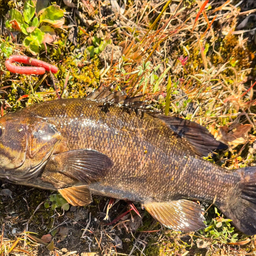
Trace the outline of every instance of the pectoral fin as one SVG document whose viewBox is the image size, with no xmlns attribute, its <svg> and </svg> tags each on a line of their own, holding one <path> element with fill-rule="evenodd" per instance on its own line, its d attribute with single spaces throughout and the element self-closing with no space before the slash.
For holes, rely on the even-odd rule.
<svg viewBox="0 0 256 256">
<path fill-rule="evenodd" d="M 83 182 L 83 183 L 88 184 L 95 182 L 101 179 L 106 175 L 107 171 L 111 168 L 113 164 L 109 157 L 97 151 L 91 150 L 84 149 L 80 150 L 74 150 L 65 152 L 58 154 L 52 155 L 50 159 L 45 168 L 48 172 L 58 172 L 72 179 Z"/>
<path fill-rule="evenodd" d="M 70 187 L 62 189 L 59 189 L 58 192 L 66 199 L 68 203 L 74 206 L 84 206 L 90 204 L 92 200 L 90 191 L 89 190 L 86 186 L 73 186 L 75 187 Z"/>
<path fill-rule="evenodd" d="M 195 231 L 200 229 L 205 228 L 203 213 L 201 206 L 194 202 L 187 200 L 175 200 L 177 201 L 163 202 L 152 202 L 144 204 L 145 209 L 156 219 L 161 223 L 167 227 L 176 231 L 188 232 Z"/>
</svg>

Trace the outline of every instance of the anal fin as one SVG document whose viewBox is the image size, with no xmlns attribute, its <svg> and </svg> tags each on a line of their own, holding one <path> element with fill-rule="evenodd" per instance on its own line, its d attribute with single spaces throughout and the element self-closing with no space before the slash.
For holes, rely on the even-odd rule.
<svg viewBox="0 0 256 256">
<path fill-rule="evenodd" d="M 194 202 L 187 200 L 178 200 L 167 202 L 150 202 L 144 204 L 145 209 L 156 219 L 162 224 L 167 227 L 176 231 L 189 232 L 194 231 L 205 228 L 204 220 L 203 211 L 202 207 L 198 204 Z"/>
<path fill-rule="evenodd" d="M 58 191 L 67 201 L 70 204 L 74 206 L 84 206 L 90 204 L 92 201 L 92 199 L 90 191 L 87 187 L 88 186 L 73 186 L 75 187 L 71 187 L 60 189 Z"/>
</svg>

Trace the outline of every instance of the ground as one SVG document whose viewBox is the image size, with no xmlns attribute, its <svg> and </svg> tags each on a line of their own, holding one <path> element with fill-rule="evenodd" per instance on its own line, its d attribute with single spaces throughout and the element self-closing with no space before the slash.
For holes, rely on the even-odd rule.
<svg viewBox="0 0 256 256">
<path fill-rule="evenodd" d="M 130 96 L 138 96 L 156 111 L 189 119 L 207 127 L 214 136 L 229 146 L 228 150 L 219 152 L 208 160 L 224 167 L 229 171 L 247 166 L 255 166 L 255 118 L 256 114 L 254 88 L 256 80 L 256 45 L 255 20 L 256 4 L 255 0 L 239 1 L 196 1 L 192 0 L 176 1 L 85 1 L 70 1 L 30 0 L 26 1 L 0 0 L 1 33 L 0 42 L 0 93 L 1 115 L 39 102 L 60 98 L 72 98 L 85 97 L 98 87 L 111 87 L 113 91 L 122 90 Z M 207 229 L 186 234 L 164 228 L 147 213 L 140 205 L 135 203 L 141 217 L 131 210 L 129 202 L 116 201 L 108 212 L 110 198 L 95 196 L 91 205 L 84 207 L 71 207 L 58 193 L 8 183 L 2 179 L 0 186 L 0 248 L 0 255 L 180 255 L 255 255 L 255 237 L 242 234 L 214 206 L 202 203 L 206 210 Z M 13 74 L 6 69 L 5 60 L 13 54 L 30 56 L 47 62 L 60 68 L 57 74 L 31 75 Z"/>
</svg>

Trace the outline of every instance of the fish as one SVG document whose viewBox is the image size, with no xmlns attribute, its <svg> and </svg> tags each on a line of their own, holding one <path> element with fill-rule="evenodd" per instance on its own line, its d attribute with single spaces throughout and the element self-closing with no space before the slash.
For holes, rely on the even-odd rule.
<svg viewBox="0 0 256 256">
<path fill-rule="evenodd" d="M 204 208 L 197 201 L 213 203 L 228 217 L 239 230 L 248 235 L 256 235 L 256 167 L 247 167 L 231 172 L 202 158 L 216 149 L 223 149 L 227 146 L 216 140 L 206 128 L 196 123 L 179 117 L 162 115 L 161 113 L 151 113 L 146 111 L 140 114 L 132 109 L 116 103 L 116 97 L 106 96 L 110 103 L 103 102 L 95 96 L 82 99 L 59 99 L 32 105 L 12 113 L 7 114 L 0 118 L 0 178 L 16 184 L 57 191 L 73 206 L 84 206 L 92 203 L 92 195 L 100 195 L 113 198 L 137 202 L 159 222 L 170 229 L 187 233 L 205 228 Z"/>
</svg>

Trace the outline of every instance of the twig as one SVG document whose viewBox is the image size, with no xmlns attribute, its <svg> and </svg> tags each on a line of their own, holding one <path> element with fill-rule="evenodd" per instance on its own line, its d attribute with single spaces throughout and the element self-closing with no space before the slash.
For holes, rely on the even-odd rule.
<svg viewBox="0 0 256 256">
<path fill-rule="evenodd" d="M 50 71 L 50 76 L 51 76 L 54 87 L 56 94 L 59 100 L 60 98 L 61 100 L 61 97 L 58 92 L 58 90 L 56 86 L 54 81 L 54 77 L 52 73 Z"/>
<path fill-rule="evenodd" d="M 86 233 L 91 221 L 91 211 L 89 214 L 89 219 L 87 224 L 82 234 L 81 238 L 85 238 L 85 233 Z"/>
</svg>

